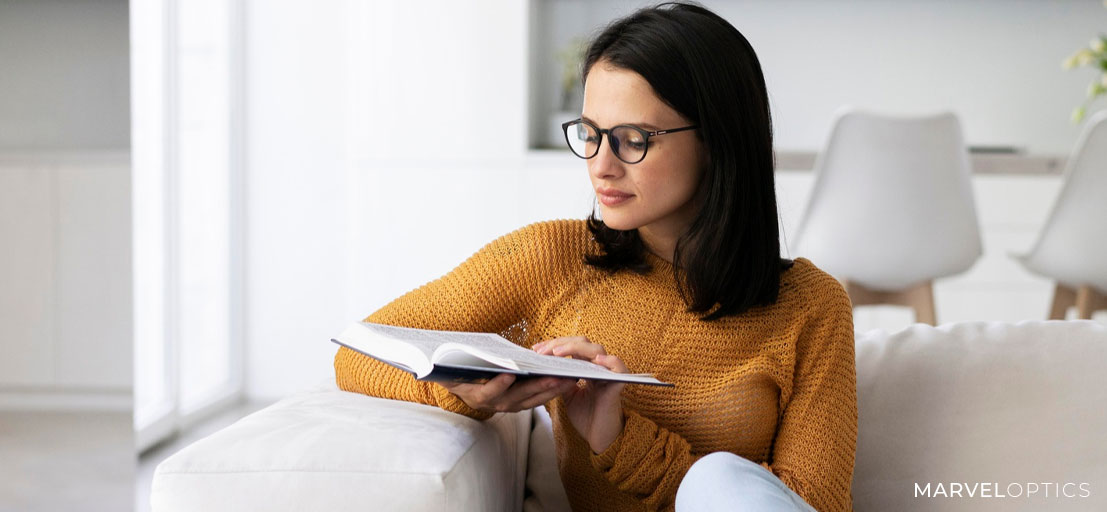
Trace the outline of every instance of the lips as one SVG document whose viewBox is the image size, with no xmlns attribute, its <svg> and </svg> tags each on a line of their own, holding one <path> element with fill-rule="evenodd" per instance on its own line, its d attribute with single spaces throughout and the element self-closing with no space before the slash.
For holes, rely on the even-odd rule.
<svg viewBox="0 0 1107 512">
<path fill-rule="evenodd" d="M 615 199 L 620 199 L 630 197 L 634 195 L 614 189 L 608 188 L 598 188 L 596 190 L 597 194 Z"/>
<path fill-rule="evenodd" d="M 597 197 L 600 203 L 604 204 L 605 206 L 612 207 L 622 203 L 633 197 L 633 194 L 629 194 L 615 189 L 599 188 L 597 191 Z"/>
</svg>

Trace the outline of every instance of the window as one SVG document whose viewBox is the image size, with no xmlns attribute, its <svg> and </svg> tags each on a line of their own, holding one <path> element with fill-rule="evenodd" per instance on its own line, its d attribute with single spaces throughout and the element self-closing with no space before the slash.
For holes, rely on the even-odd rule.
<svg viewBox="0 0 1107 512">
<path fill-rule="evenodd" d="M 135 305 L 135 422 L 137 444 L 140 451 L 186 425 L 239 399 L 242 391 L 241 280 L 241 136 L 241 3 L 216 0 L 188 1 L 158 0 L 131 3 L 132 59 L 133 176 Z"/>
</svg>

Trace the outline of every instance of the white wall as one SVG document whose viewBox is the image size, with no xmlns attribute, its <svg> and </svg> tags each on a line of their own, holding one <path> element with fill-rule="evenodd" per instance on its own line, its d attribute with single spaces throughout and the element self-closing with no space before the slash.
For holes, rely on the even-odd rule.
<svg viewBox="0 0 1107 512">
<path fill-rule="evenodd" d="M 330 337 L 400 293 L 440 275 L 488 241 L 532 219 L 585 215 L 590 205 L 589 186 L 545 162 L 575 163 L 566 154 L 528 160 L 525 149 L 526 53 L 526 2 L 426 2 L 416 10 L 407 2 L 320 2 L 311 6 L 288 0 L 247 4 L 248 115 L 247 394 L 256 399 L 275 398 L 332 376 Z M 500 137 L 491 148 L 481 135 L 490 129 Z M 310 37 L 287 38 L 291 26 Z"/>
<path fill-rule="evenodd" d="M 68 151 L 77 150 L 118 150 L 129 147 L 128 50 L 127 2 L 123 0 L 6 0 L 0 3 L 0 150 Z"/>
<path fill-rule="evenodd" d="M 445 273 L 493 238 L 535 220 L 587 216 L 592 198 L 582 162 L 563 152 L 527 152 L 530 85 L 527 19 L 548 24 L 532 2 L 482 1 L 365 2 L 333 0 L 305 5 L 294 0 L 256 1 L 248 3 L 248 159 L 247 392 L 254 399 L 272 399 L 333 376 L 329 337 L 403 293 Z M 846 102 L 888 109 L 935 108 L 943 97 L 963 113 L 967 132 L 980 135 L 980 126 L 1008 126 L 1012 139 L 976 138 L 975 143 L 1027 141 L 1032 150 L 1066 152 L 1078 129 L 1067 124 L 1069 110 L 1082 94 L 1085 78 L 1060 72 L 1059 61 L 1097 31 L 1088 14 L 1107 15 L 1098 2 L 1058 2 L 1070 14 L 1050 19 L 1035 3 L 986 1 L 909 3 L 844 1 L 820 3 L 716 2 L 721 10 L 749 8 L 744 26 L 765 61 L 782 147 L 814 150 L 821 146 L 834 108 Z M 1051 284 L 1023 272 L 1006 257 L 1007 250 L 1027 250 L 1061 183 L 1058 176 L 977 176 L 974 182 L 985 241 L 985 258 L 969 274 L 937 283 L 938 321 L 1045 318 Z M 812 184 L 811 173 L 782 169 L 777 178 L 785 233 L 793 232 Z M 993 99 L 984 92 L 967 100 L 960 93 L 935 97 L 933 84 L 915 83 L 929 76 L 967 76 L 996 91 Z M 976 45 L 967 29 L 978 25 L 986 49 L 996 37 L 1012 45 L 1002 56 L 933 44 L 930 34 L 959 29 L 955 47 Z M 912 320 L 906 310 L 859 310 L 856 327 L 899 327 Z M 1029 124 L 988 117 L 1000 108 L 1057 121 Z M 1041 87 L 1053 80 L 1075 86 L 1076 93 L 1048 98 L 1038 97 Z M 916 12 L 921 4 L 945 11 L 952 19 L 938 24 Z M 1032 59 L 1014 70 L 992 68 L 992 57 L 1006 65 Z M 1021 27 L 1035 17 L 1041 20 L 1031 36 Z M 956 64 L 942 63 L 952 53 L 960 56 Z"/>
<path fill-rule="evenodd" d="M 1067 154 L 1079 130 L 1069 122 L 1070 111 L 1084 100 L 1086 88 L 1096 74 L 1091 69 L 1061 70 L 1061 61 L 1104 31 L 1107 11 L 1101 2 L 1090 0 L 975 0 L 962 2 L 943 0 L 883 1 L 866 0 L 704 0 L 704 4 L 734 24 L 752 44 L 760 59 L 770 94 L 777 148 L 812 151 L 821 149 L 836 109 L 846 102 L 894 113 L 926 113 L 949 109 L 959 113 L 968 145 L 1010 145 L 1034 153 Z M 536 58 L 544 58 L 575 35 L 586 34 L 648 2 L 637 0 L 544 0 L 538 3 L 545 18 Z M 547 84 L 554 82 L 550 72 L 539 70 L 538 101 L 532 108 L 547 109 L 555 94 Z"/>
<path fill-rule="evenodd" d="M 929 112 L 949 109 L 959 114 L 968 145 L 1011 145 L 1035 153 L 1068 153 L 1080 129 L 1069 121 L 1070 110 L 1083 101 L 1086 87 L 1096 74 L 1089 70 L 1064 72 L 1059 63 L 1101 32 L 1107 13 L 1101 2 L 1082 0 L 1008 0 L 881 2 L 854 0 L 830 2 L 803 2 L 794 9 L 760 2 L 744 17 L 745 8 L 731 7 L 723 11 L 750 39 L 761 54 L 779 131 L 779 147 L 820 149 L 830 126 L 831 114 L 840 104 L 850 103 L 890 112 Z"/>
<path fill-rule="evenodd" d="M 350 284 L 343 275 L 348 254 L 344 246 L 346 215 L 344 149 L 344 94 L 346 89 L 343 33 L 344 5 L 341 1 L 309 2 L 286 0 L 258 0 L 246 2 L 246 179 L 246 392 L 253 398 L 273 398 L 315 382 L 329 373 L 331 344 L 329 340 L 345 322 L 344 291 Z"/>
</svg>

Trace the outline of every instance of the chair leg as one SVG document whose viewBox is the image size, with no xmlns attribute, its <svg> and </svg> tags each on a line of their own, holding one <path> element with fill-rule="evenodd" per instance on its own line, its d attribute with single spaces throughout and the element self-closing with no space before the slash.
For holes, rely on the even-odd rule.
<svg viewBox="0 0 1107 512">
<path fill-rule="evenodd" d="M 1049 318 L 1051 320 L 1065 320 L 1068 309 L 1076 304 L 1076 298 L 1077 294 L 1075 290 L 1060 283 L 1057 283 L 1054 292 Z"/>
<path fill-rule="evenodd" d="M 853 306 L 880 304 L 884 303 L 887 292 L 883 292 L 871 289 L 847 280 L 842 280 L 843 287 L 845 288 Z"/>
<path fill-rule="evenodd" d="M 925 323 L 931 325 L 936 325 L 936 317 L 932 286 L 932 281 L 927 281 L 907 291 L 909 300 L 916 313 L 916 322 Z"/>
<path fill-rule="evenodd" d="M 1091 319 L 1093 313 L 1098 310 L 1107 309 L 1107 295 L 1101 293 L 1088 285 L 1082 285 L 1078 290 L 1076 294 L 1076 304 L 1078 312 L 1078 318 L 1083 319 Z"/>
<path fill-rule="evenodd" d="M 927 281 L 913 287 L 904 290 L 890 291 L 874 290 L 844 279 L 843 284 L 854 306 L 886 304 L 904 306 L 914 309 L 917 322 L 936 325 L 935 308 L 932 287 L 932 281 Z"/>
</svg>

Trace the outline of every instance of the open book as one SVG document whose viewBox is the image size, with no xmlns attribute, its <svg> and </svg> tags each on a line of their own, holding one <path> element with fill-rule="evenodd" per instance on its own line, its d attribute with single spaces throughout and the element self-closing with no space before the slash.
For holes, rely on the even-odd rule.
<svg viewBox="0 0 1107 512">
<path fill-rule="evenodd" d="M 592 362 L 540 354 L 517 345 L 496 334 L 415 329 L 359 321 L 348 328 L 331 341 L 413 374 L 419 380 L 441 382 L 484 382 L 502 373 L 512 373 L 524 377 L 549 376 L 667 386 L 673 385 L 662 382 L 648 374 L 628 374 L 613 372 Z"/>
</svg>

